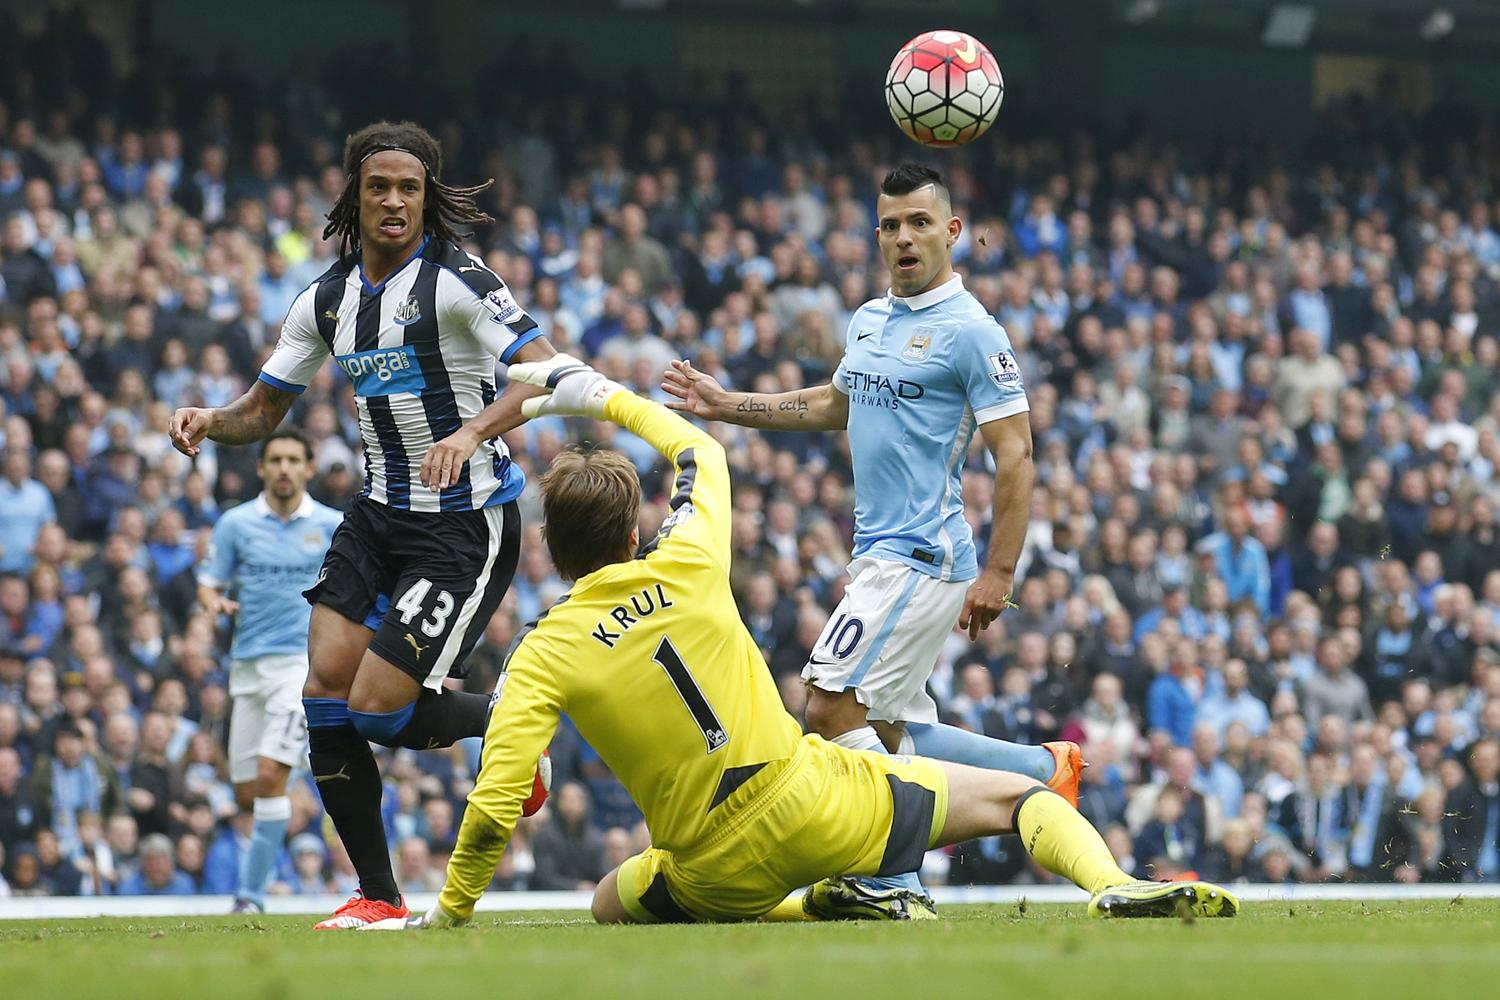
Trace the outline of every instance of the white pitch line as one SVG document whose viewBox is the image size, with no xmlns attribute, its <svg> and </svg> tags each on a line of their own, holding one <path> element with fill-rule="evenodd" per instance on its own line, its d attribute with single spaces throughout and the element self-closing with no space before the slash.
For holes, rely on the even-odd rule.
<svg viewBox="0 0 1500 1000">
<path fill-rule="evenodd" d="M 0 920 L 24 920 L 108 917 L 197 917 L 228 914 L 234 901 L 230 895 L 197 896 L 20 897 L 0 898 Z M 1389 901 L 1452 899 L 1461 896 L 1467 900 L 1500 899 L 1500 884 L 1346 884 L 1242 885 L 1229 887 L 1246 903 L 1269 903 L 1343 901 Z M 1008 885 L 1002 886 L 933 887 L 932 894 L 939 904 L 1013 904 L 1024 900 L 1037 903 L 1082 903 L 1087 898 L 1083 891 L 1068 885 Z M 587 914 L 592 894 L 584 892 L 490 892 L 475 907 L 481 913 L 532 911 Z M 321 895 L 267 897 L 267 912 L 272 915 L 326 915 L 344 903 L 344 897 Z M 426 912 L 436 901 L 436 893 L 416 893 L 406 897 L 412 912 Z"/>
</svg>

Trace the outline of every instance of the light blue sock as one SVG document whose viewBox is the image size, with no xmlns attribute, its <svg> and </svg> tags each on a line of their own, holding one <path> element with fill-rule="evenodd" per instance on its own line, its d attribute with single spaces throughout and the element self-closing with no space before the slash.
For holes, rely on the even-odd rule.
<svg viewBox="0 0 1500 1000">
<path fill-rule="evenodd" d="M 916 871 L 893 876 L 860 876 L 859 881 L 870 888 L 878 890 L 899 889 L 906 889 L 919 894 L 926 895 L 926 890 L 922 885 Z M 880 740 L 873 727 L 867 726 L 845 733 L 834 738 L 832 742 L 850 749 L 865 750 L 888 755 L 888 750 Z"/>
<path fill-rule="evenodd" d="M 1042 746 L 1022 745 L 992 738 L 950 725 L 907 723 L 905 729 L 911 737 L 915 754 L 940 760 L 987 769 L 1017 773 L 1045 782 L 1052 779 L 1056 770 L 1056 761 L 1050 751 Z"/>
<path fill-rule="evenodd" d="M 239 887 L 236 896 L 263 907 L 266 887 L 272 870 L 283 844 L 291 812 L 290 797 L 281 796 L 267 799 L 257 798 L 254 802 L 255 822 L 250 845 L 241 861 Z"/>
</svg>

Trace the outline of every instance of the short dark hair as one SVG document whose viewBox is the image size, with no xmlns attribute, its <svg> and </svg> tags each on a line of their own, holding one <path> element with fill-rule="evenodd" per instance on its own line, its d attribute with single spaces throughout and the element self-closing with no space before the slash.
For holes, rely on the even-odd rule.
<svg viewBox="0 0 1500 1000">
<path fill-rule="evenodd" d="M 634 466 L 619 453 L 601 449 L 586 450 L 571 448 L 560 454 L 539 481 L 543 502 L 544 534 L 555 568 L 564 579 L 576 580 L 601 567 L 631 558 L 630 536 L 637 523 L 640 500 L 640 481 Z"/>
<path fill-rule="evenodd" d="M 880 193 L 889 196 L 905 195 L 927 185 L 934 185 L 945 200 L 949 196 L 940 172 L 921 164 L 906 163 L 898 166 L 888 172 L 881 181 Z"/>
<path fill-rule="evenodd" d="M 307 462 L 311 464 L 314 457 L 314 448 L 311 438 L 303 431 L 294 427 L 283 427 L 276 430 L 262 441 L 258 457 L 263 460 L 267 451 L 272 442 L 279 440 L 293 440 L 302 445 Z"/>
</svg>

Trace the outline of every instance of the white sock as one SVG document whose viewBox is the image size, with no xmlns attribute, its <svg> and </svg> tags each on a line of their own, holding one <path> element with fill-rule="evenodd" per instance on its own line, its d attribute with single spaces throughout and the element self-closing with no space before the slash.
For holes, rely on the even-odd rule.
<svg viewBox="0 0 1500 1000">
<path fill-rule="evenodd" d="M 287 795 L 270 798 L 255 798 L 253 804 L 253 816 L 258 821 L 272 821 L 289 820 L 291 815 L 291 800 Z"/>
<path fill-rule="evenodd" d="M 887 750 L 873 727 L 869 725 L 840 734 L 829 741 L 849 749 L 871 751 L 882 754 L 888 754 Z"/>
</svg>

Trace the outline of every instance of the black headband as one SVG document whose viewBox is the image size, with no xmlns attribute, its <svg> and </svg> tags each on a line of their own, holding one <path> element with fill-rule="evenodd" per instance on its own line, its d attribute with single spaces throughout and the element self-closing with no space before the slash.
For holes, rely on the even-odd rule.
<svg viewBox="0 0 1500 1000">
<path fill-rule="evenodd" d="M 432 172 L 428 163 L 416 152 L 406 147 L 395 144 L 383 144 L 375 147 L 365 154 L 356 166 L 356 173 L 365 161 L 377 153 L 385 151 L 400 151 L 412 156 L 422 165 L 426 174 L 430 176 Z"/>
</svg>

